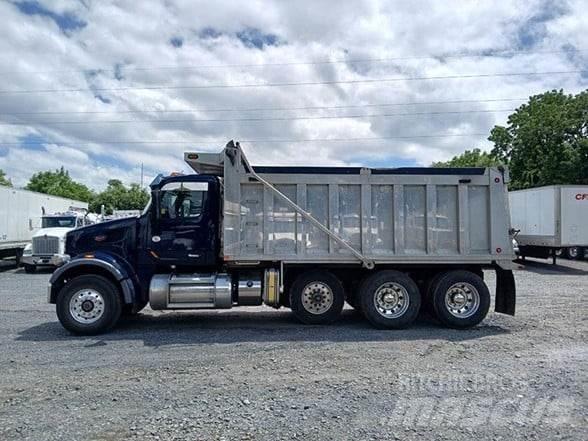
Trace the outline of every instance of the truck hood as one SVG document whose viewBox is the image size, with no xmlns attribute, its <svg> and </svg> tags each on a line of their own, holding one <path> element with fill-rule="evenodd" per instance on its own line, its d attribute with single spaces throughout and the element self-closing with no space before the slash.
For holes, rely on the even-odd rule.
<svg viewBox="0 0 588 441">
<path fill-rule="evenodd" d="M 33 238 L 40 237 L 49 236 L 54 237 L 65 238 L 67 233 L 73 230 L 72 228 L 58 227 L 52 228 L 43 228 L 37 231 L 33 234 Z"/>
<path fill-rule="evenodd" d="M 66 238 L 66 253 L 73 257 L 82 253 L 100 251 L 105 251 L 112 252 L 119 255 L 125 255 L 130 249 L 136 247 L 136 227 L 140 218 L 122 218 L 95 224 L 69 231 Z"/>
</svg>

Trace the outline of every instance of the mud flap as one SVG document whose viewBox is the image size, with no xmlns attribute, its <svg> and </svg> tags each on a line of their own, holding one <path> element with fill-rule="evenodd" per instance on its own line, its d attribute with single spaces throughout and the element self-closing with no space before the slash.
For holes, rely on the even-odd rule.
<svg viewBox="0 0 588 441">
<path fill-rule="evenodd" d="M 495 267 L 496 275 L 495 312 L 497 312 L 515 316 L 516 296 L 516 289 L 514 277 L 512 270 L 505 270 L 499 267 Z"/>
</svg>

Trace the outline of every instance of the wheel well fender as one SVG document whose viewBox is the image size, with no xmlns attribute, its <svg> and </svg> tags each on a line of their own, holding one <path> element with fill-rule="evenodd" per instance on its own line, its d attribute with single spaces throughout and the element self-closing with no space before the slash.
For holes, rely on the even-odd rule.
<svg viewBox="0 0 588 441">
<path fill-rule="evenodd" d="M 102 276 L 110 280 L 118 286 L 125 304 L 130 304 L 134 303 L 136 296 L 136 290 L 130 275 L 121 266 L 96 258 L 85 258 L 81 259 L 75 259 L 60 267 L 53 273 L 49 281 L 49 288 L 48 299 L 49 303 L 56 303 L 57 294 L 68 281 L 77 276 L 84 274 L 94 274 Z"/>
</svg>

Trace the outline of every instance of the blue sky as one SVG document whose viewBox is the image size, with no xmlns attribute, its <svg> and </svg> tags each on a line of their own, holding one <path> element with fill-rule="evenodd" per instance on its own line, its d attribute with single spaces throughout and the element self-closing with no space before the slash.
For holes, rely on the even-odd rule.
<svg viewBox="0 0 588 441">
<path fill-rule="evenodd" d="M 228 139 L 240 139 L 255 164 L 360 165 L 375 167 L 425 166 L 475 147 L 488 149 L 487 134 L 495 124 L 503 124 L 509 113 L 529 95 L 562 88 L 572 94 L 587 88 L 587 73 L 435 80 L 411 80 L 417 78 L 516 72 L 563 72 L 588 70 L 587 8 L 582 0 L 554 1 L 541 0 L 506 2 L 424 1 L 417 6 L 413 1 L 379 1 L 335 2 L 324 0 L 289 2 L 256 0 L 244 8 L 240 2 L 163 0 L 150 2 L 14 0 L 0 2 L 0 60 L 2 83 L 0 105 L 0 166 L 17 185 L 24 185 L 33 172 L 65 166 L 74 178 L 101 189 L 111 177 L 137 183 L 142 162 L 148 176 L 187 169 L 181 160 L 183 150 L 219 150 Z M 329 84 L 297 86 L 229 88 L 188 88 L 192 86 L 317 82 Z M 332 139 L 365 139 L 365 141 L 316 142 L 311 140 Z M 409 79 L 395 82 L 361 82 L 381 78 Z M 278 143 L 252 141 L 278 139 Z"/>
</svg>

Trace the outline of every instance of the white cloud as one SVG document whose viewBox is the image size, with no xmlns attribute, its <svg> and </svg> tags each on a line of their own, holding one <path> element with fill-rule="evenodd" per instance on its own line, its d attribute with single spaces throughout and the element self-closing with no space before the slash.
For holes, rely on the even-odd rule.
<svg viewBox="0 0 588 441">
<path fill-rule="evenodd" d="M 0 94 L 0 123 L 19 122 L 23 125 L 0 125 L 0 165 L 17 184 L 25 184 L 32 172 L 66 166 L 74 177 L 98 189 L 111 177 L 137 182 L 142 162 L 150 175 L 187 168 L 181 162 L 183 150 L 219 150 L 228 139 L 292 139 L 389 137 L 390 140 L 310 143 L 243 143 L 254 162 L 268 164 L 356 164 L 362 161 L 385 166 L 409 163 L 427 165 L 475 146 L 490 148 L 486 135 L 494 124 L 504 123 L 508 112 L 478 113 L 467 110 L 501 110 L 514 108 L 518 102 L 485 102 L 292 111 L 222 112 L 209 109 L 224 109 L 360 105 L 364 104 L 519 98 L 558 87 L 572 93 L 585 89 L 587 81 L 579 75 L 525 76 L 256 88 L 95 91 L 104 88 L 330 81 L 381 78 L 444 76 L 501 72 L 563 71 L 586 69 L 588 53 L 546 53 L 564 48 L 588 49 L 585 30 L 588 13 L 582 1 L 556 2 L 495 2 L 379 1 L 335 2 L 329 1 L 265 2 L 208 2 L 191 0 L 140 2 L 41 0 L 36 14 L 26 13 L 10 2 L 0 3 L 0 67 L 1 90 L 23 90 L 87 88 L 91 91 L 60 93 Z M 171 119 L 220 119 L 437 112 L 465 112 L 348 119 L 282 121 L 164 122 Z M 388 62 L 291 65 L 270 65 L 278 63 L 367 58 L 397 58 Z M 535 53 L 488 57 L 450 57 L 454 54 L 493 50 L 527 50 Z M 75 19 L 81 25 L 65 33 L 56 17 Z M 421 138 L 417 136 L 446 133 L 484 135 L 447 138 Z M 113 112 L 109 113 L 6 115 L 17 112 L 81 112 Z M 46 146 L 14 145 L 22 140 L 47 140 Z M 55 124 L 50 121 L 88 121 L 92 124 Z M 211 68 L 197 66 L 252 64 L 252 66 Z M 155 110 L 195 110 L 191 113 L 160 113 Z M 106 123 L 115 120 L 139 120 L 135 123 Z M 177 144 L 184 140 L 205 140 L 201 143 Z M 431 53 L 445 58 L 424 58 Z M 245 45 L 236 34 L 249 39 Z"/>
</svg>

